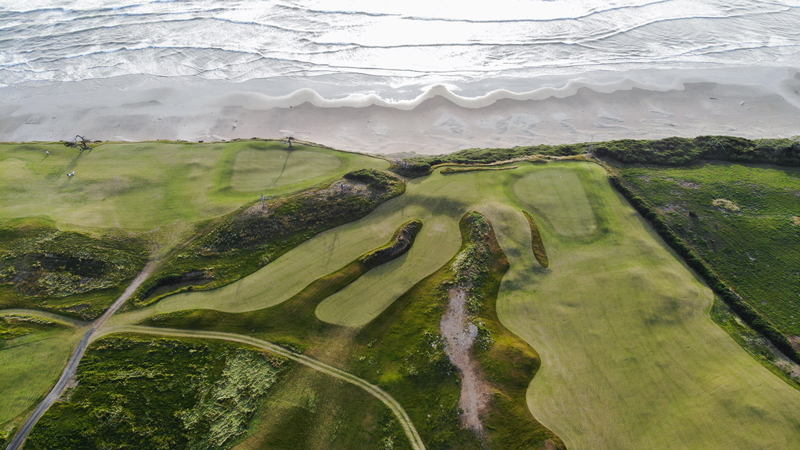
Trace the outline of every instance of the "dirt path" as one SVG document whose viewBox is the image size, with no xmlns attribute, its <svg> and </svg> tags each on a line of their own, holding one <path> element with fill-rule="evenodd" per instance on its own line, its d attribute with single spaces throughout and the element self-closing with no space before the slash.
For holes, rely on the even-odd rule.
<svg viewBox="0 0 800 450">
<path fill-rule="evenodd" d="M 449 300 L 448 309 L 442 317 L 440 324 L 441 331 L 447 342 L 445 351 L 453 364 L 459 369 L 461 380 L 461 394 L 458 406 L 462 409 L 461 420 L 464 427 L 473 431 L 478 435 L 482 435 L 484 430 L 480 417 L 481 413 L 485 410 L 492 395 L 492 390 L 482 375 L 476 362 L 471 357 L 471 352 L 478 330 L 476 326 L 467 320 L 466 304 L 467 296 L 465 290 L 460 288 L 452 288 L 449 293 Z"/>
<path fill-rule="evenodd" d="M 149 262 L 123 293 L 106 311 L 101 317 L 91 324 L 91 328 L 86 333 L 73 353 L 56 385 L 28 418 L 9 444 L 5 450 L 17 450 L 21 448 L 25 440 L 33 427 L 55 401 L 62 395 L 70 380 L 75 374 L 79 363 L 93 337 L 103 325 L 130 297 L 149 275 L 155 266 L 154 262 Z"/>
<path fill-rule="evenodd" d="M 323 373 L 359 387 L 378 399 L 391 410 L 401 425 L 411 445 L 414 450 L 425 450 L 424 444 L 413 423 L 401 405 L 390 395 L 378 387 L 356 376 L 305 355 L 299 354 L 269 342 L 241 335 L 227 333 L 172 329 L 137 326 L 121 326 L 117 327 L 110 327 L 95 334 L 91 339 L 96 339 L 108 334 L 120 332 L 127 332 L 165 336 L 197 338 L 223 340 L 245 344 L 264 349 L 281 356 L 312 368 Z"/>
</svg>

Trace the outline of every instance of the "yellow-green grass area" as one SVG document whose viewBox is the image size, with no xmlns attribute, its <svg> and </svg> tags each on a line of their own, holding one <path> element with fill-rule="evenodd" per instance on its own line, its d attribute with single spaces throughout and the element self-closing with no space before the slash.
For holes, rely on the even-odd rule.
<svg viewBox="0 0 800 450">
<path fill-rule="evenodd" d="M 580 203 L 592 208 L 572 208 L 570 203 L 546 205 L 529 197 L 517 200 L 535 208 L 543 237 L 548 242 L 549 270 L 539 269 L 530 253 L 529 237 L 523 219 L 510 211 L 486 212 L 493 222 L 509 224 L 497 227 L 498 239 L 511 263 L 498 296 L 498 314 L 502 322 L 532 345 L 542 357 L 542 366 L 528 392 L 528 404 L 535 417 L 561 437 L 569 449 L 701 448 L 705 449 L 794 448 L 800 440 L 800 392 L 761 366 L 709 318 L 713 294 L 699 282 L 622 198 L 613 192 L 601 167 L 575 162 L 559 169 L 574 171 L 575 176 L 542 177 L 550 183 L 537 182 L 535 172 L 517 181 L 535 186 L 546 198 L 557 195 L 552 191 L 588 193 Z M 561 223 L 583 223 L 601 220 L 606 231 L 590 241 L 563 233 L 549 217 L 561 217 Z M 533 187 L 516 185 L 512 192 L 534 191 Z"/>
<path fill-rule="evenodd" d="M 31 333 L 2 342 L 0 349 L 0 443 L 4 436 L 10 440 L 14 428 L 21 424 L 22 420 L 51 389 L 61 374 L 73 350 L 86 331 L 85 327 L 75 328 L 64 325 L 74 323 L 66 318 L 57 325 L 44 327 Z M 27 316 L 38 321 L 44 318 L 41 313 L 21 311 L 0 311 L 0 321 L 10 316 Z M 51 323 L 56 321 L 44 320 Z"/>
<path fill-rule="evenodd" d="M 107 228 L 150 229 L 176 222 L 193 222 L 222 215 L 260 197 L 284 194 L 317 184 L 353 169 L 363 167 L 388 168 L 388 161 L 361 155 L 295 144 L 291 151 L 277 142 L 257 141 L 234 142 L 205 144 L 160 142 L 94 144 L 94 148 L 82 151 L 55 143 L 0 144 L 0 220 L 31 216 L 46 216 L 60 225 Z M 75 176 L 69 179 L 65 174 L 73 172 Z"/>
</svg>

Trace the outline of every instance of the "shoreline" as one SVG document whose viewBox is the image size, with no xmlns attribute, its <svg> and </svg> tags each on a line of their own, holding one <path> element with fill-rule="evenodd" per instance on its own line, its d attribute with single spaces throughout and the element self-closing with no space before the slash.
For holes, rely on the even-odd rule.
<svg viewBox="0 0 800 450">
<path fill-rule="evenodd" d="M 342 150 L 372 154 L 416 153 L 422 155 L 450 153 L 467 148 L 491 148 L 628 139 L 658 139 L 672 136 L 727 135 L 749 138 L 789 138 L 800 134 L 800 73 L 792 69 L 766 71 L 729 69 L 715 71 L 714 81 L 704 81 L 692 71 L 657 71 L 658 82 L 644 83 L 645 75 L 616 74 L 617 82 L 609 82 L 611 74 L 573 76 L 556 88 L 554 80 L 540 80 L 540 88 L 519 95 L 502 89 L 474 98 L 461 97 L 442 86 L 433 86 L 415 99 L 389 103 L 375 96 L 353 95 L 337 100 L 326 100 L 310 89 L 301 89 L 288 96 L 267 97 L 270 80 L 253 80 L 237 83 L 216 81 L 183 83 L 135 76 L 48 85 L 0 87 L 0 123 L 0 142 L 62 141 L 79 134 L 96 141 L 228 141 L 239 138 L 281 139 L 289 136 Z M 672 76 L 676 77 L 671 84 L 663 84 Z M 595 75 L 595 84 L 588 82 Z"/>
</svg>

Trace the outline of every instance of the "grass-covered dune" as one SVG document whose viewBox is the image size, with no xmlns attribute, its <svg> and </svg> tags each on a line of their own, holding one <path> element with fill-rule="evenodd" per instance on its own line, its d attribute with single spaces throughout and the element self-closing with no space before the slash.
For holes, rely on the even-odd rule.
<svg viewBox="0 0 800 450">
<path fill-rule="evenodd" d="M 313 236 L 323 231 L 363 217 L 385 201 L 402 194 L 405 190 L 405 183 L 397 177 L 373 169 L 360 169 L 346 174 L 341 178 L 317 187 L 287 196 L 248 205 L 206 227 L 211 229 L 201 235 L 185 249 L 173 256 L 143 284 L 132 300 L 138 306 L 152 303 L 169 294 L 192 289 L 213 289 L 230 283 L 257 270 Z"/>
<path fill-rule="evenodd" d="M 398 299 L 427 277 L 445 265 L 460 249 L 458 221 L 469 208 L 480 211 L 492 222 L 499 244 L 510 264 L 497 292 L 497 313 L 501 324 L 530 344 L 541 356 L 541 367 L 528 391 L 527 405 L 535 417 L 562 439 L 569 449 L 671 447 L 677 441 L 686 447 L 727 449 L 769 445 L 778 448 L 790 446 L 800 435 L 793 418 L 800 401 L 796 390 L 755 361 L 708 316 L 714 298 L 625 201 L 612 190 L 603 167 L 585 162 L 550 162 L 546 164 L 521 163 L 518 170 L 469 172 L 455 176 L 432 175 L 409 181 L 405 194 L 389 201 L 364 218 L 319 235 L 285 254 L 281 259 L 313 262 L 337 261 L 366 244 L 380 245 L 373 236 L 389 236 L 401 222 L 419 217 L 424 223 L 409 253 L 365 273 L 319 303 L 315 316 L 330 322 L 368 328 L 392 309 L 404 315 Z M 266 321 L 266 312 L 242 310 L 237 314 L 216 312 L 168 314 L 161 323 L 159 304 L 179 312 L 181 305 L 211 305 L 224 311 L 226 302 L 237 302 L 236 289 L 249 290 L 254 299 L 273 291 L 265 276 L 272 273 L 269 265 L 218 296 L 211 292 L 185 294 L 180 300 L 168 298 L 153 307 L 118 317 L 118 324 L 148 311 L 155 315 L 150 325 L 222 329 L 292 344 L 300 341 L 292 336 L 303 324 L 287 326 L 279 332 L 269 324 L 283 324 L 297 313 Z M 357 346 L 350 345 L 343 331 L 332 340 L 340 350 L 328 354 L 327 339 L 304 339 L 306 352 L 340 366 L 352 354 L 354 369 L 368 360 L 366 353 L 394 337 L 390 333 Z M 414 343 L 397 340 L 398 350 L 377 373 L 362 372 L 378 382 L 391 383 L 409 366 L 402 346 Z M 528 211 L 537 224 L 551 266 L 543 270 L 534 257 L 529 224 L 521 210 Z M 451 407 L 458 388 L 454 382 L 448 390 Z M 441 316 L 426 310 L 433 327 Z M 326 325 L 314 331 L 347 329 Z M 427 412 L 415 426 L 426 427 Z M 251 286 L 244 282 L 253 277 L 262 281 Z M 278 306 L 293 304 L 291 300 L 278 300 Z M 311 318 L 311 307 L 301 316 Z M 429 335 L 435 344 L 442 337 Z M 458 423 L 450 408 L 450 421 Z M 299 270 L 297 278 L 309 276 Z"/>
<path fill-rule="evenodd" d="M 262 398 L 277 381 L 288 362 L 269 353 L 231 344 L 188 340 L 143 338 L 131 335 L 106 337 L 93 343 L 82 362 L 76 378 L 77 385 L 65 395 L 64 401 L 56 403 L 37 425 L 25 444 L 25 449 L 71 449 L 80 450 L 110 448 L 191 448 L 200 449 L 225 448 L 245 432 L 247 424 L 260 405 Z"/>
<path fill-rule="evenodd" d="M 145 265 L 149 252 L 147 242 L 134 236 L 108 232 L 94 236 L 80 232 L 59 230 L 49 221 L 38 219 L 18 219 L 0 224 L 0 308 L 31 308 L 48 310 L 84 319 L 96 318 L 120 295 L 127 285 Z"/>
</svg>

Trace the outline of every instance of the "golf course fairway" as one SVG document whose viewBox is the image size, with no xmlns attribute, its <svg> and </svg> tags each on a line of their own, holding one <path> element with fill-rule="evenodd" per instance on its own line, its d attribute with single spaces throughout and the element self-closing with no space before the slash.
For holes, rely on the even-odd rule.
<svg viewBox="0 0 800 450">
<path fill-rule="evenodd" d="M 374 318 L 406 290 L 444 264 L 459 249 L 458 218 L 470 208 L 483 212 L 493 223 L 501 246 L 512 264 L 498 295 L 498 315 L 505 325 L 532 345 L 541 354 L 542 366 L 528 391 L 528 404 L 535 417 L 561 437 L 570 449 L 704 448 L 709 449 L 790 448 L 800 441 L 800 394 L 754 360 L 708 317 L 714 295 L 683 265 L 627 203 L 611 189 L 601 166 L 583 162 L 551 162 L 546 165 L 523 164 L 516 170 L 439 174 L 409 181 L 406 194 L 383 205 L 364 219 L 322 233 L 249 277 L 218 291 L 182 294 L 130 315 L 139 318 L 150 309 L 152 313 L 200 307 L 243 311 L 278 303 L 319 275 L 384 242 L 404 220 L 421 219 L 425 224 L 413 248 L 404 256 L 370 272 L 318 305 L 317 316 L 324 321 L 349 326 L 362 326 Z M 529 226 L 521 210 L 530 211 L 538 222 L 550 259 L 550 269 L 541 269 L 532 256 Z M 273 287 L 286 282 L 274 277 L 283 260 L 294 288 Z M 246 289 L 250 302 L 236 301 Z M 118 323 L 129 321 L 124 315 L 114 319 Z"/>
</svg>

